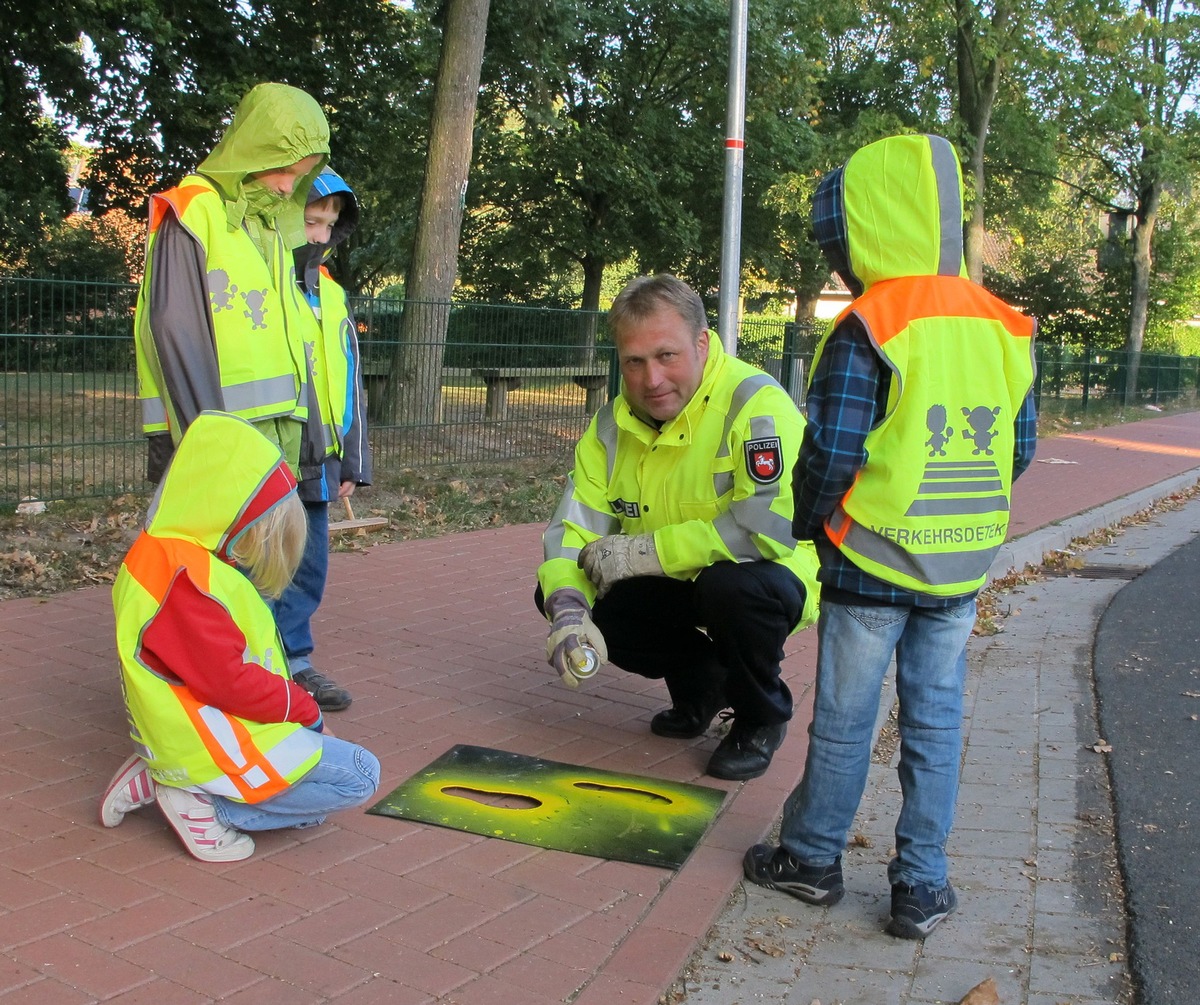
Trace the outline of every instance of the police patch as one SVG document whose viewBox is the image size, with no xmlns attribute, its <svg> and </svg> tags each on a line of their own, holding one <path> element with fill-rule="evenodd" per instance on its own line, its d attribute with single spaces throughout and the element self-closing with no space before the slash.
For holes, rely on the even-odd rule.
<svg viewBox="0 0 1200 1005">
<path fill-rule="evenodd" d="M 783 470 L 781 444 L 779 437 L 770 437 L 745 442 L 745 448 L 748 473 L 753 480 L 761 484 L 770 484 L 780 479 Z"/>
</svg>

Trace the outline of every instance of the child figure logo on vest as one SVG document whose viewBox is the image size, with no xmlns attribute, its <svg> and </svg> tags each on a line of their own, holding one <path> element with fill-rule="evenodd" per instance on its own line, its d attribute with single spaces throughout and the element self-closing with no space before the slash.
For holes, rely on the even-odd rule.
<svg viewBox="0 0 1200 1005">
<path fill-rule="evenodd" d="M 975 449 L 971 452 L 974 456 L 983 453 L 989 456 L 994 455 L 990 445 L 996 434 L 994 430 L 994 421 L 1001 411 L 999 407 L 992 408 L 982 405 L 969 410 L 965 407 L 961 408 L 962 413 L 966 418 L 971 430 L 963 429 L 962 434 L 963 438 L 973 440 Z"/>
<path fill-rule="evenodd" d="M 953 436 L 954 430 L 947 425 L 948 417 L 946 407 L 940 404 L 934 404 L 927 410 L 926 425 L 932 437 L 924 444 L 931 448 L 928 456 L 946 456 L 945 446 Z"/>
<path fill-rule="evenodd" d="M 232 310 L 234 306 L 233 300 L 238 291 L 238 287 L 230 282 L 228 274 L 225 270 L 216 269 L 208 271 L 208 287 L 212 312 L 216 314 L 226 310 Z"/>
<path fill-rule="evenodd" d="M 266 304 L 268 290 L 252 290 L 242 294 L 243 299 L 247 308 L 243 315 L 252 322 L 252 329 L 256 330 L 268 328 L 265 319 L 267 313 Z"/>
</svg>

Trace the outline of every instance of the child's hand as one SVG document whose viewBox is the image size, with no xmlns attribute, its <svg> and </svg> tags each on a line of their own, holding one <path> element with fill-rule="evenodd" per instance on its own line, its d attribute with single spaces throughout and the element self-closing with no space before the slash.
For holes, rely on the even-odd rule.
<svg viewBox="0 0 1200 1005">
<path fill-rule="evenodd" d="M 320 731 L 323 735 L 331 737 L 335 736 L 327 720 L 323 720 L 322 727 Z"/>
</svg>

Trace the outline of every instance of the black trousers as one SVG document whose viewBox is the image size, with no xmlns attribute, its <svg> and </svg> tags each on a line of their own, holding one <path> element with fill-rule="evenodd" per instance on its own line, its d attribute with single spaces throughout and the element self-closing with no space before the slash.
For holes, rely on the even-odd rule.
<svg viewBox="0 0 1200 1005">
<path fill-rule="evenodd" d="M 770 726 L 792 718 L 792 695 L 779 675 L 785 640 L 802 616 L 806 595 L 804 584 L 787 568 L 770 561 L 744 563 L 720 562 L 703 570 L 693 582 L 663 577 L 638 577 L 619 582 L 593 607 L 592 618 L 606 640 L 610 660 L 621 669 L 649 678 L 664 679 L 674 705 L 703 704 L 714 688 L 724 690 L 725 703 L 742 723 Z M 534 598 L 539 611 L 544 607 L 540 586 Z"/>
</svg>

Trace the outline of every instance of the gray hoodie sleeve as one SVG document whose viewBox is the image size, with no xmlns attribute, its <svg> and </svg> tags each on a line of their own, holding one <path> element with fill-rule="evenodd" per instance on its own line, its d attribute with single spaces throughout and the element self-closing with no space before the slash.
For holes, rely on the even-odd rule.
<svg viewBox="0 0 1200 1005">
<path fill-rule="evenodd" d="M 169 212 L 164 218 L 154 241 L 150 271 L 148 305 L 149 327 L 165 385 L 162 390 L 178 421 L 180 436 L 202 410 L 224 408 L 207 284 L 207 272 L 204 251 Z"/>
</svg>

